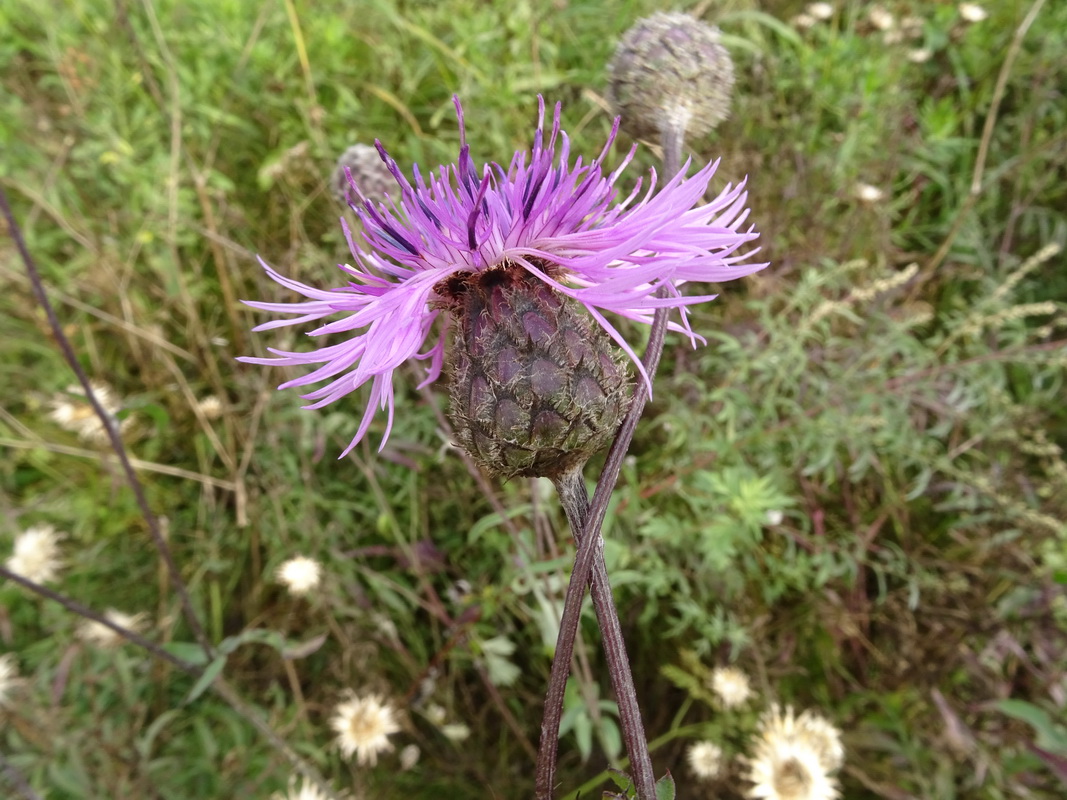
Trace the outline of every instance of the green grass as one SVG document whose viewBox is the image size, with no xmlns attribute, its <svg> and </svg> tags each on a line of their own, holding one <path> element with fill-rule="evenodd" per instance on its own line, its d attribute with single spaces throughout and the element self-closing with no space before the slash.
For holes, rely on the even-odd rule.
<svg viewBox="0 0 1067 800">
<path fill-rule="evenodd" d="M 328 181 L 336 157 L 349 144 L 380 139 L 403 167 L 451 162 L 458 146 L 451 96 L 461 95 L 475 159 L 504 161 L 528 143 L 539 93 L 561 102 L 574 153 L 596 154 L 611 126 L 603 72 L 618 36 L 657 3 L 525 2 L 208 3 L 0 0 L 0 177 L 84 370 L 120 393 L 133 421 L 126 439 L 208 639 L 235 645 L 221 674 L 254 716 L 210 690 L 188 702 L 195 680 L 130 645 L 100 653 L 77 638 L 78 617 L 16 586 L 0 584 L 0 651 L 14 653 L 25 683 L 0 721 L 0 755 L 49 798 L 267 797 L 286 786 L 293 767 L 248 718 L 258 716 L 337 787 L 371 798 L 529 797 L 542 700 L 571 549 L 561 511 L 537 484 L 479 485 L 442 437 L 436 411 L 446 400 L 398 384 L 398 418 L 387 450 L 376 454 L 381 422 L 347 460 L 334 460 L 359 424 L 360 398 L 308 413 L 277 371 L 237 364 L 235 357 L 301 341 L 302 332 L 250 333 L 261 319 L 240 298 L 291 300 L 263 276 L 256 254 L 302 281 L 328 286 L 333 264 L 348 259 Z M 921 16 L 920 38 L 887 44 L 860 2 L 836 3 L 835 18 L 803 32 L 789 23 L 799 3 L 730 0 L 704 15 L 722 27 L 739 75 L 732 117 L 693 150 L 698 162 L 722 156 L 719 184 L 748 175 L 752 213 L 769 268 L 693 314 L 710 346 L 693 351 L 673 336 L 607 522 L 607 553 L 658 771 L 672 770 L 682 799 L 708 796 L 685 770 L 685 747 L 709 735 L 733 754 L 745 752 L 757 710 L 771 700 L 820 709 L 843 730 L 849 757 L 841 776 L 847 798 L 1060 797 L 1065 786 L 1034 747 L 1067 758 L 1062 727 L 1067 584 L 1067 417 L 1063 411 L 1067 282 L 1062 253 L 1026 263 L 1047 244 L 1067 244 L 1067 107 L 1064 103 L 1067 5 L 1048 2 L 1006 66 L 1013 35 L 1030 3 L 988 3 L 989 19 L 966 26 L 952 3 L 885 3 L 896 16 Z M 65 531 L 65 569 L 52 588 L 92 608 L 146 613 L 146 635 L 188 656 L 194 637 L 131 492 L 104 448 L 82 442 L 48 417 L 53 399 L 73 382 L 8 239 L 0 239 L 0 556 L 20 530 L 45 522 Z M 605 768 L 619 748 L 592 614 L 587 616 L 561 751 L 562 788 L 571 792 Z M 346 688 L 384 693 L 401 709 L 405 728 L 393 741 L 421 747 L 419 765 L 402 773 L 393 754 L 369 770 L 339 757 L 327 720 Z M 748 712 L 725 714 L 708 707 L 700 671 L 736 660 L 762 695 Z M 308 600 L 290 598 L 273 578 L 278 564 L 299 553 L 325 564 L 324 589 Z M 452 744 L 423 713 L 433 703 L 473 730 L 468 742 Z M 739 797 L 746 788 L 736 763 L 715 796 Z M 209 394 L 223 399 L 223 414 L 211 420 L 194 409 Z M 642 146 L 632 177 L 658 162 L 654 148 Z M 881 188 L 882 201 L 858 201 L 857 182 Z"/>
</svg>

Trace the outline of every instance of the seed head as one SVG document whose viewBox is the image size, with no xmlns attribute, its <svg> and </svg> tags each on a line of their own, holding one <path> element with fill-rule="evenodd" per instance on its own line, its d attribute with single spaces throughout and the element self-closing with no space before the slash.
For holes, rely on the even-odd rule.
<svg viewBox="0 0 1067 800">
<path fill-rule="evenodd" d="M 609 66 L 608 97 L 617 114 L 621 116 L 623 129 L 636 138 L 657 138 L 666 129 L 682 125 L 691 136 L 700 136 L 709 132 L 728 116 L 734 77 L 733 64 L 729 53 L 721 43 L 719 30 L 683 13 L 659 12 L 639 21 L 624 34 Z"/>
</svg>

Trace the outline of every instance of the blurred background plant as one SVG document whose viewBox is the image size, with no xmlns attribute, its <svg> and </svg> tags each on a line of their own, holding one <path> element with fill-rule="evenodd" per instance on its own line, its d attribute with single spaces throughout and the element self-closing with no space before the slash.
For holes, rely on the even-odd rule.
<svg viewBox="0 0 1067 800">
<path fill-rule="evenodd" d="M 404 168 L 451 162 L 458 146 L 450 96 L 462 96 L 475 159 L 504 159 L 529 139 L 538 91 L 561 102 L 575 153 L 593 153 L 609 129 L 604 70 L 620 33 L 661 3 L 525 2 L 209 3 L 0 0 L 0 175 L 85 370 L 103 386 L 208 637 L 224 655 L 208 667 L 239 692 L 245 706 L 7 580 L 0 589 L 0 756 L 5 769 L 50 798 L 296 796 L 291 767 L 249 719 L 258 716 L 338 789 L 360 797 L 479 797 L 529 794 L 541 702 L 571 550 L 556 499 L 540 482 L 486 483 L 450 447 L 439 395 L 403 391 L 390 444 L 381 456 L 369 444 L 334 462 L 359 420 L 355 407 L 308 413 L 272 388 L 286 377 L 233 362 L 261 347 L 241 298 L 270 296 L 255 254 L 314 284 L 346 257 L 331 175 L 348 147 L 381 138 Z M 686 756 L 698 741 L 753 757 L 757 712 L 773 702 L 817 710 L 843 732 L 846 758 L 838 777 L 846 797 L 951 798 L 1062 797 L 1067 766 L 1062 722 L 1067 696 L 1067 482 L 1064 377 L 1067 366 L 1067 180 L 1067 6 L 1061 3 L 724 2 L 685 9 L 721 27 L 737 76 L 733 114 L 693 154 L 701 161 L 721 156 L 720 182 L 749 177 L 753 211 L 771 267 L 693 315 L 710 346 L 694 351 L 673 337 L 606 525 L 607 552 L 657 766 L 680 777 L 678 798 L 708 796 Z M 57 350 L 9 239 L 0 239 L 0 556 L 52 567 L 47 586 L 101 613 L 111 609 L 180 658 L 206 665 L 137 508 Z M 620 766 L 617 727 L 589 613 L 575 658 L 560 776 L 571 791 L 596 767 Z M 730 662 L 744 668 L 761 700 L 746 710 L 718 709 L 705 674 Z M 753 786 L 738 767 L 713 791 L 737 798 Z M 17 540 L 48 525 L 55 536 L 47 553 Z M 654 142 L 638 152 L 642 164 L 657 164 Z M 346 734 L 363 745 L 344 757 Z"/>
</svg>

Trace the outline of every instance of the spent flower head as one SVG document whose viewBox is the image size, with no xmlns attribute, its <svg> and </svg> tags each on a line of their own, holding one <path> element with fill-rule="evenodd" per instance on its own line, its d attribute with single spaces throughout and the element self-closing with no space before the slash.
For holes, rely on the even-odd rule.
<svg viewBox="0 0 1067 800">
<path fill-rule="evenodd" d="M 123 636 L 111 628 L 95 620 L 86 619 L 79 625 L 78 637 L 86 643 L 99 648 L 108 649 L 117 647 L 127 641 Z M 113 609 L 108 609 L 104 615 L 107 620 L 124 629 L 138 633 L 143 629 L 146 616 L 143 612 L 129 614 Z"/>
<path fill-rule="evenodd" d="M 723 751 L 721 747 L 712 741 L 702 741 L 691 744 L 687 751 L 686 759 L 690 770 L 699 780 L 711 780 L 719 776 L 723 765 Z"/>
<path fill-rule="evenodd" d="M 399 757 L 400 767 L 402 771 L 408 771 L 414 768 L 420 759 L 421 751 L 417 744 L 407 744 L 400 752 Z"/>
<path fill-rule="evenodd" d="M 288 791 L 284 794 L 278 792 L 272 793 L 271 800 L 328 800 L 329 796 L 316 784 L 307 778 L 302 778 L 298 786 L 296 776 L 289 778 Z M 352 796 L 346 792 L 335 795 L 343 800 L 346 800 Z"/>
<path fill-rule="evenodd" d="M 52 399 L 50 417 L 61 427 L 75 434 L 84 441 L 96 444 L 105 444 L 109 442 L 107 430 L 88 399 L 82 385 L 72 385 L 67 388 L 65 394 L 58 394 Z M 129 416 L 119 422 L 116 416 L 123 406 L 121 398 L 107 385 L 94 380 L 90 382 L 93 394 L 106 413 L 111 423 L 121 433 L 126 433 L 134 422 L 133 418 Z"/>
<path fill-rule="evenodd" d="M 400 730 L 395 709 L 378 694 L 359 696 L 350 690 L 346 699 L 336 707 L 330 725 L 337 735 L 337 743 L 345 757 L 355 756 L 359 765 L 377 765 L 378 753 L 391 751 L 393 747 L 388 738 Z"/>
<path fill-rule="evenodd" d="M 28 529 L 16 537 L 12 555 L 6 560 L 5 565 L 10 571 L 30 580 L 41 584 L 54 581 L 62 565 L 59 548 L 59 542 L 64 536 L 49 525 L 38 525 Z"/>
<path fill-rule="evenodd" d="M 477 446 L 490 424 L 510 430 L 526 429 L 537 439 L 539 426 L 570 432 L 588 422 L 580 413 L 612 415 L 625 382 L 612 356 L 601 351 L 610 338 L 636 363 L 636 354 L 604 312 L 648 324 L 660 306 L 679 310 L 671 329 L 685 333 L 694 344 L 703 340 L 690 330 L 684 310 L 715 295 L 684 296 L 680 290 L 686 282 L 722 282 L 751 274 L 765 265 L 746 263 L 742 248 L 759 235 L 745 223 L 748 213 L 743 185 L 729 185 L 709 203 L 702 200 L 718 163 L 711 163 L 686 179 L 684 171 L 658 187 L 654 170 L 643 192 L 641 182 L 627 194 L 617 184 L 635 149 L 611 172 L 603 166 L 618 132 L 618 119 L 601 154 L 591 161 L 571 157 L 570 140 L 562 130 L 558 104 L 547 129 L 543 99 L 531 150 L 516 152 L 508 166 L 475 163 L 467 141 L 461 105 L 455 100 L 461 138 L 457 163 L 425 174 L 415 167 L 409 180 L 378 142 L 377 149 L 399 186 L 399 200 L 371 201 L 353 184 L 353 210 L 362 222 L 361 244 L 341 220 L 355 263 L 339 265 L 346 284 L 324 290 L 288 278 L 264 263 L 268 277 L 307 299 L 296 303 L 247 301 L 253 308 L 294 316 L 261 324 L 258 331 L 338 317 L 310 332 L 312 336 L 340 335 L 333 343 L 305 353 L 269 348 L 275 357 L 241 359 L 256 364 L 316 368 L 281 384 L 280 389 L 327 382 L 302 396 L 319 409 L 368 384 L 368 406 L 346 453 L 365 436 L 379 408 L 388 411 L 382 447 L 393 425 L 395 372 L 410 360 L 426 364 L 420 388 L 435 381 L 443 370 L 449 328 L 458 326 L 461 340 L 458 372 L 465 372 L 467 400 L 494 419 L 468 419 L 466 438 Z M 485 353 L 500 372 L 486 378 L 474 351 L 487 342 L 506 350 L 520 333 L 562 349 L 542 373 L 538 354 Z M 516 398 L 483 397 L 509 375 L 525 392 Z M 496 314 L 517 329 L 483 331 L 479 325 Z M 509 474 L 537 474 L 538 464 L 505 464 Z M 590 318 L 588 330 L 575 321 L 576 313 L 562 309 L 574 307 Z"/>
<path fill-rule="evenodd" d="M 277 569 L 275 574 L 278 581 L 286 587 L 290 594 L 297 596 L 302 596 L 307 594 L 317 587 L 321 581 L 322 571 L 321 564 L 314 559 L 304 556 L 296 556 L 282 563 Z"/>
<path fill-rule="evenodd" d="M 729 666 L 731 667 L 718 667 L 713 671 L 711 679 L 711 688 L 719 698 L 724 708 L 734 708 L 744 705 L 753 694 L 747 675 L 740 668 Z"/>
</svg>

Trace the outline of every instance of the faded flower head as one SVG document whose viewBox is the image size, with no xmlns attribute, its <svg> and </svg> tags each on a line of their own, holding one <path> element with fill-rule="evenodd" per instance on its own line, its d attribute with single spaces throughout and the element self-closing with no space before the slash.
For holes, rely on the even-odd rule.
<svg viewBox="0 0 1067 800">
<path fill-rule="evenodd" d="M 743 671 L 735 667 L 719 667 L 713 671 L 711 681 L 711 688 L 721 701 L 724 708 L 735 708 L 745 704 L 752 695 L 752 690 L 748 678 Z"/>
<path fill-rule="evenodd" d="M 105 444 L 109 442 L 107 430 L 86 396 L 84 389 L 79 384 L 67 387 L 65 394 L 57 394 L 51 402 L 52 409 L 49 415 L 59 426 L 75 434 L 84 441 L 96 444 Z M 116 416 L 123 406 L 121 399 L 109 386 L 95 381 L 90 381 L 92 392 L 114 425 L 120 433 L 126 433 L 133 423 L 132 417 L 127 417 L 120 422 Z"/>
<path fill-rule="evenodd" d="M 745 761 L 748 767 L 746 777 L 753 785 L 747 796 L 761 800 L 833 800 L 840 796 L 837 781 L 831 774 L 843 764 L 844 753 L 838 732 L 825 720 L 812 712 L 805 712 L 796 718 L 792 707 L 787 706 L 784 713 L 775 705 L 761 717 L 752 756 Z"/>
<path fill-rule="evenodd" d="M 720 31 L 687 14 L 672 12 L 659 12 L 640 20 L 622 36 L 609 68 L 608 98 L 616 112 L 621 116 L 623 129 L 635 137 L 658 137 L 663 131 L 680 125 L 695 137 L 706 134 L 728 116 L 734 77 L 732 58 L 720 42 Z"/>
<path fill-rule="evenodd" d="M 834 12 L 834 8 L 832 4 L 827 2 L 814 2 L 808 4 L 805 9 L 805 13 L 818 20 L 827 20 L 833 17 Z"/>
<path fill-rule="evenodd" d="M 197 401 L 197 407 L 201 414 L 208 420 L 214 420 L 219 418 L 223 415 L 224 407 L 222 400 L 213 394 Z"/>
<path fill-rule="evenodd" d="M 22 682 L 19 676 L 14 654 L 8 653 L 0 657 L 0 709 L 10 707 L 12 696 Z"/>
<path fill-rule="evenodd" d="M 118 647 L 126 641 L 122 635 L 102 623 L 86 618 L 79 626 L 78 635 L 81 640 L 93 646 L 105 649 Z M 133 615 L 113 609 L 108 609 L 104 615 L 107 620 L 122 628 L 138 633 L 143 629 L 146 615 L 142 612 Z"/>
<path fill-rule="evenodd" d="M 301 781 L 299 787 L 295 776 L 289 780 L 288 790 L 284 795 L 279 792 L 272 793 L 271 800 L 328 800 L 328 795 L 314 783 L 304 776 Z M 343 800 L 347 800 L 351 796 L 348 792 L 335 795 Z"/>
<path fill-rule="evenodd" d="M 279 583 L 283 584 L 292 595 L 297 596 L 305 595 L 317 587 L 321 580 L 322 568 L 319 562 L 309 557 L 303 556 L 296 556 L 282 563 L 277 569 L 275 574 Z"/>
<path fill-rule="evenodd" d="M 593 425 L 581 447 L 592 449 L 603 439 L 626 379 L 613 354 L 602 351 L 610 338 L 636 363 L 636 355 L 604 312 L 649 324 L 657 307 L 677 308 L 680 316 L 670 327 L 702 342 L 688 327 L 685 307 L 712 299 L 712 295 L 684 297 L 679 290 L 684 282 L 722 282 L 753 273 L 765 265 L 746 263 L 740 249 L 759 235 L 744 224 L 748 214 L 743 186 L 728 186 L 711 202 L 702 201 L 717 164 L 710 164 L 687 179 L 681 173 L 658 188 L 654 171 L 645 190 L 622 194 L 616 185 L 634 150 L 610 173 L 602 166 L 618 131 L 618 120 L 602 153 L 590 162 L 571 158 L 569 138 L 561 130 L 558 104 L 546 131 L 543 100 L 531 150 L 516 152 L 507 168 L 495 163 L 476 166 L 467 143 L 461 106 L 456 99 L 461 144 L 457 164 L 424 174 L 416 167 L 409 181 L 379 143 L 378 150 L 398 184 L 400 199 L 373 202 L 356 187 L 353 208 L 362 223 L 362 247 L 342 220 L 355 265 L 339 265 L 348 283 L 330 290 L 298 283 L 263 264 L 271 279 L 308 299 L 298 303 L 248 302 L 253 308 L 296 316 L 259 325 L 257 331 L 340 316 L 311 332 L 312 336 L 340 334 L 340 341 L 306 353 L 271 349 L 276 357 L 240 359 L 255 364 L 318 367 L 283 384 L 279 389 L 328 382 L 303 396 L 319 409 L 369 383 L 368 406 L 346 453 L 365 436 L 378 409 L 388 410 L 383 447 L 393 424 L 395 371 L 411 359 L 427 364 L 421 387 L 435 381 L 443 369 L 449 327 L 459 328 L 453 348 L 453 395 L 466 393 L 466 407 L 452 408 L 465 444 L 474 443 L 476 457 L 494 458 L 501 449 L 510 460 L 498 468 L 509 474 L 534 474 L 545 440 L 583 434 L 578 428 Z M 508 354 L 520 327 L 529 335 L 533 347 Z"/>
<path fill-rule="evenodd" d="M 399 758 L 400 766 L 401 770 L 406 771 L 412 770 L 418 762 L 421 755 L 421 750 L 416 744 L 408 744 L 400 751 Z"/>
<path fill-rule="evenodd" d="M 870 205 L 880 202 L 884 197 L 884 192 L 879 188 L 870 184 L 860 182 L 853 187 L 853 193 L 855 197 L 863 203 Z"/>
<path fill-rule="evenodd" d="M 10 571 L 39 584 L 47 583 L 55 579 L 62 565 L 59 549 L 59 542 L 64 536 L 49 525 L 39 525 L 30 528 L 16 537 L 12 556 L 6 560 L 5 565 Z"/>
<path fill-rule="evenodd" d="M 359 765 L 377 765 L 378 753 L 391 751 L 393 747 L 388 738 L 400 730 L 395 710 L 379 695 L 359 696 L 350 691 L 347 699 L 338 705 L 329 725 L 337 733 L 337 743 L 346 758 L 355 754 Z"/>
<path fill-rule="evenodd" d="M 687 751 L 686 757 L 689 768 L 693 775 L 702 780 L 712 780 L 720 774 L 723 764 L 723 749 L 715 743 L 710 741 L 701 741 L 691 744 Z"/>
<path fill-rule="evenodd" d="M 446 738 L 454 743 L 461 743 L 470 737 L 471 733 L 470 727 L 463 723 L 449 723 L 440 727 L 441 732 Z"/>
<path fill-rule="evenodd" d="M 988 18 L 988 13 L 983 6 L 976 3 L 964 2 L 959 4 L 958 9 L 960 16 L 965 22 L 972 23 L 980 22 Z"/>
</svg>

